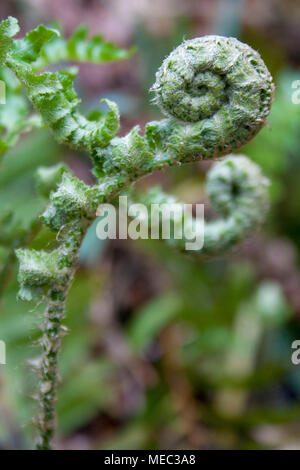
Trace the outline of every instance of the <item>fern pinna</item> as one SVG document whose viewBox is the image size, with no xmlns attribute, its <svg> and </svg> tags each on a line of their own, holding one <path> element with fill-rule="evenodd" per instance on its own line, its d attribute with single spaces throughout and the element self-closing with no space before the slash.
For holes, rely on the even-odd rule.
<svg viewBox="0 0 300 470">
<path fill-rule="evenodd" d="M 154 101 L 166 116 L 163 120 L 148 123 L 143 135 L 137 125 L 124 137 L 116 137 L 119 127 L 119 112 L 116 104 L 106 99 L 109 110 L 105 113 L 97 111 L 88 116 L 81 114 L 78 107 L 80 101 L 72 86 L 76 72 L 73 68 L 52 72 L 39 72 L 42 68 L 58 60 L 96 61 L 110 50 L 113 58 L 125 57 L 128 53 L 105 43 L 99 37 L 91 41 L 85 40 L 85 31 L 80 28 L 68 42 L 61 38 L 58 31 L 42 26 L 28 33 L 24 39 L 13 39 L 19 30 L 17 20 L 11 17 L 0 24 L 0 61 L 5 70 L 14 74 L 22 85 L 43 123 L 51 130 L 58 142 L 89 153 L 94 164 L 93 172 L 97 179 L 97 185 L 89 186 L 73 176 L 65 166 L 38 170 L 38 188 L 45 195 L 49 195 L 49 205 L 41 217 L 42 223 L 58 234 L 58 247 L 52 252 L 18 249 L 20 297 L 26 300 L 41 298 L 46 305 L 43 318 L 41 343 L 42 355 L 38 363 L 40 377 L 37 449 L 49 449 L 55 428 L 55 407 L 58 378 L 57 362 L 63 331 L 62 321 L 64 317 L 66 298 L 75 273 L 79 249 L 87 230 L 95 218 L 98 205 L 108 202 L 139 178 L 159 169 L 210 158 L 218 158 L 238 149 L 256 135 L 265 124 L 272 103 L 274 88 L 272 78 L 259 54 L 248 46 L 233 38 L 209 36 L 186 41 L 178 47 L 165 59 L 156 76 L 156 81 L 152 89 L 155 95 Z M 263 221 L 267 207 L 267 182 L 256 165 L 243 155 L 228 157 L 215 165 L 209 173 L 207 189 L 212 203 L 223 218 L 205 224 L 204 252 L 214 256 L 233 246 Z M 171 196 L 152 190 L 144 198 L 146 203 L 170 200 Z"/>
</svg>

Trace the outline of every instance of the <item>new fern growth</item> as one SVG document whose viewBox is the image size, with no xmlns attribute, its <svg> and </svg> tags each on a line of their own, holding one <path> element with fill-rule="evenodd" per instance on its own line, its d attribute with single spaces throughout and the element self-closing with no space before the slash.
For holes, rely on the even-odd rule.
<svg viewBox="0 0 300 470">
<path fill-rule="evenodd" d="M 94 112 L 88 116 L 82 115 L 78 109 L 79 99 L 73 88 L 73 81 L 76 73 L 73 68 L 54 72 L 37 72 L 43 67 L 55 61 L 55 50 L 60 49 L 59 59 L 93 60 L 101 55 L 101 38 L 94 41 L 93 47 L 87 43 L 82 31 L 70 41 L 63 41 L 56 30 L 40 26 L 26 35 L 24 39 L 12 39 L 19 29 L 15 18 L 9 18 L 0 24 L 1 64 L 18 78 L 42 120 L 59 142 L 89 153 L 93 162 L 97 184 L 91 187 L 78 180 L 64 166 L 51 169 L 40 169 L 38 173 L 38 188 L 45 195 L 50 194 L 49 206 L 41 217 L 43 223 L 57 234 L 58 246 L 52 252 L 18 249 L 20 297 L 27 300 L 40 297 L 46 304 L 42 327 L 42 355 L 39 366 L 40 380 L 37 449 L 49 449 L 55 428 L 55 407 L 58 378 L 57 362 L 63 331 L 62 321 L 64 317 L 66 298 L 74 276 L 79 249 L 87 230 L 95 218 L 98 205 L 110 201 L 139 178 L 156 170 L 199 160 L 220 157 L 238 149 L 256 135 L 265 124 L 272 103 L 274 87 L 271 76 L 258 53 L 235 39 L 216 36 L 207 36 L 186 41 L 172 52 L 159 69 L 153 89 L 155 100 L 167 118 L 148 123 L 143 135 L 137 125 L 126 137 L 116 137 L 119 127 L 119 112 L 116 104 L 107 100 L 108 113 Z M 256 165 L 243 156 L 230 156 L 213 167 L 208 177 L 208 192 L 214 206 L 224 218 L 206 225 L 203 251 L 215 255 L 233 246 L 263 221 L 267 206 L 266 180 Z M 156 191 L 148 192 L 144 199 L 150 204 L 159 200 L 168 201 L 172 197 Z"/>
</svg>

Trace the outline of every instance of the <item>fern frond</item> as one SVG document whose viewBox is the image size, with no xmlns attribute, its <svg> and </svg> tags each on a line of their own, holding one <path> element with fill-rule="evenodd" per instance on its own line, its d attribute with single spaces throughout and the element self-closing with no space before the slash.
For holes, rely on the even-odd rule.
<svg viewBox="0 0 300 470">
<path fill-rule="evenodd" d="M 82 25 L 75 31 L 69 39 L 64 39 L 62 31 L 58 36 L 54 37 L 44 45 L 40 53 L 39 57 L 33 65 L 34 70 L 40 70 L 52 64 L 68 61 L 83 62 L 98 64 L 127 59 L 135 53 L 136 48 L 132 46 L 129 50 L 121 48 L 110 42 L 105 41 L 101 35 L 97 35 L 89 39 L 87 36 L 88 32 L 87 26 Z"/>
<path fill-rule="evenodd" d="M 58 246 L 51 252 L 27 250 L 18 250 L 17 255 L 20 261 L 19 279 L 21 286 L 21 297 L 29 299 L 38 292 L 46 302 L 41 342 L 43 357 L 41 362 L 38 427 L 38 449 L 49 449 L 55 428 L 55 407 L 58 376 L 57 362 L 61 339 L 66 298 L 75 273 L 79 250 L 88 228 L 95 218 L 98 204 L 108 202 L 140 177 L 162 168 L 212 158 L 218 158 L 238 149 L 252 139 L 266 123 L 273 99 L 274 87 L 271 75 L 258 53 L 236 39 L 217 36 L 207 36 L 184 42 L 167 57 L 158 71 L 154 88 L 155 100 L 167 118 L 148 123 L 144 135 L 136 126 L 124 137 L 116 137 L 119 126 L 119 112 L 116 104 L 106 100 L 109 110 L 106 114 L 96 111 L 84 116 L 79 109 L 80 100 L 72 85 L 77 72 L 75 68 L 63 69 L 56 72 L 39 72 L 43 67 L 58 61 L 73 60 L 99 63 L 128 57 L 133 51 L 125 51 L 105 42 L 99 35 L 88 41 L 85 28 L 78 29 L 70 39 L 64 40 L 56 29 L 40 26 L 26 35 L 24 39 L 11 40 L 18 31 L 17 20 L 10 18 L 0 24 L 0 64 L 13 72 L 22 84 L 29 98 L 47 126 L 59 142 L 89 153 L 93 161 L 97 184 L 91 188 L 61 168 L 40 172 L 38 177 L 41 184 L 45 183 L 44 194 L 50 193 L 48 206 L 42 216 L 43 223 L 57 234 Z M 217 164 L 209 174 L 207 189 L 212 203 L 223 218 L 205 225 L 204 251 L 213 255 L 228 250 L 262 222 L 267 208 L 266 182 L 258 168 L 245 157 L 234 155 Z M 170 201 L 170 196 L 157 193 L 156 197 Z M 191 228 L 198 222 L 190 218 Z"/>
</svg>

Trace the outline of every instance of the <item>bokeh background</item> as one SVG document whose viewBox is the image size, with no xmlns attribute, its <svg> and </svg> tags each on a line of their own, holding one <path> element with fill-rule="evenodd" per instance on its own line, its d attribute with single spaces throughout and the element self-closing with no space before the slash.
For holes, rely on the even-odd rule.
<svg viewBox="0 0 300 470">
<path fill-rule="evenodd" d="M 162 116 L 152 103 L 149 89 L 162 59 L 183 40 L 207 34 L 219 34 L 237 37 L 259 51 L 274 77 L 277 90 L 268 126 L 242 151 L 260 165 L 271 181 L 271 210 L 263 228 L 225 257 L 208 260 L 176 253 L 159 241 L 121 241 L 102 242 L 96 239 L 95 226 L 91 228 L 81 250 L 79 270 L 70 294 L 65 323 L 70 330 L 64 339 L 60 362 L 61 376 L 58 405 L 59 420 L 55 449 L 300 449 L 300 367 L 291 363 L 292 342 L 300 337 L 300 106 L 292 103 L 292 82 L 300 78 L 300 3 L 295 0 L 17 0 L 0 2 L 0 19 L 12 15 L 19 18 L 23 33 L 39 25 L 59 22 L 68 37 L 80 23 L 87 23 L 91 34 L 103 34 L 105 38 L 123 47 L 137 45 L 137 51 L 129 60 L 103 65 L 82 65 L 75 85 L 85 110 L 98 107 L 100 98 L 106 97 L 118 102 L 122 117 L 121 136 L 137 123 L 143 127 L 146 122 Z M 9 267 L 0 264 L 0 290 L 4 291 L 0 306 L 0 338 L 7 343 L 7 366 L 0 365 L 0 448 L 23 449 L 32 448 L 32 418 L 36 405 L 34 400 L 35 378 L 27 362 L 37 351 L 39 306 L 17 302 L 16 266 L 12 262 Z M 87 182 L 93 183 L 88 156 L 58 146 L 48 131 L 36 131 L 23 137 L 17 146 L 5 155 L 0 172 L 0 208 L 16 210 L 19 227 L 27 227 L 41 212 L 45 203 L 35 193 L 33 175 L 37 166 L 66 161 L 76 175 Z M 206 217 L 214 216 L 204 191 L 205 174 L 212 163 L 203 162 L 155 174 L 143 180 L 142 186 L 159 184 L 186 202 L 204 202 Z M 47 246 L 49 234 L 43 231 L 30 243 L 35 249 Z"/>
</svg>

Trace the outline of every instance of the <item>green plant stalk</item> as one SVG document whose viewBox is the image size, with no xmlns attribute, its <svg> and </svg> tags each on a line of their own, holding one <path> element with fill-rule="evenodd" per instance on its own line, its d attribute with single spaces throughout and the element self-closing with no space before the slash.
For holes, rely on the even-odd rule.
<svg viewBox="0 0 300 470">
<path fill-rule="evenodd" d="M 36 445 L 38 450 L 47 450 L 51 449 L 51 443 L 56 427 L 56 413 L 57 389 L 59 381 L 58 358 L 61 345 L 61 341 L 64 331 L 62 323 L 65 313 L 65 306 L 67 295 L 75 273 L 75 266 L 82 240 L 82 234 L 73 234 L 73 243 L 70 243 L 71 236 L 65 244 L 61 247 L 69 257 L 71 263 L 68 274 L 68 280 L 64 283 L 58 284 L 52 287 L 46 294 L 46 308 L 43 315 L 43 321 L 41 326 L 42 336 L 41 340 L 42 354 L 42 361 L 40 367 L 40 374 L 39 397 L 38 396 L 39 407 L 37 429 L 37 443 Z"/>
<path fill-rule="evenodd" d="M 37 420 L 37 441 L 36 445 L 38 450 L 49 450 L 51 447 L 51 443 L 56 427 L 56 412 L 55 414 L 57 395 L 57 388 L 59 379 L 58 364 L 58 356 L 61 345 L 62 329 L 62 321 L 64 316 L 66 295 L 64 286 L 63 290 L 58 288 L 49 290 L 47 294 L 48 299 L 43 322 L 41 329 L 43 333 L 41 338 L 42 354 L 42 361 L 40 367 L 39 404 L 39 410 Z M 49 299 L 56 297 L 56 300 Z"/>
</svg>

